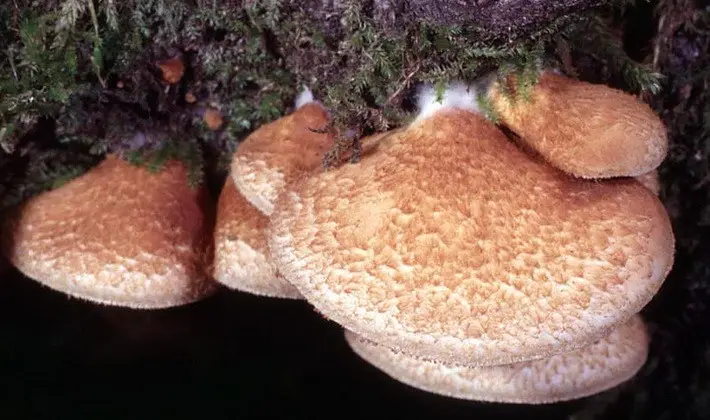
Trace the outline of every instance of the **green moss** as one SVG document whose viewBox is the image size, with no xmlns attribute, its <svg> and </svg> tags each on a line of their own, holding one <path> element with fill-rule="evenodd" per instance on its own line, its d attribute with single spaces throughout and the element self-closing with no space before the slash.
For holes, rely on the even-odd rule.
<svg viewBox="0 0 710 420">
<path fill-rule="evenodd" d="M 594 16 L 566 16 L 521 39 L 495 39 L 472 25 L 438 26 L 415 22 L 395 32 L 379 29 L 360 1 L 345 1 L 337 30 L 328 31 L 295 1 L 255 0 L 245 6 L 238 2 L 157 0 L 93 3 L 80 0 L 64 0 L 56 8 L 47 0 L 20 3 L 20 8 L 0 10 L 0 44 L 3 56 L 0 67 L 0 143 L 10 159 L 19 159 L 20 149 L 41 166 L 40 158 L 51 158 L 32 151 L 34 142 L 58 145 L 84 157 L 65 160 L 79 163 L 66 169 L 68 173 L 81 173 L 92 162 L 109 152 L 130 153 L 134 161 L 158 168 L 153 160 L 167 149 L 190 164 L 193 181 L 225 176 L 230 157 L 240 141 L 257 127 L 288 112 L 299 87 L 306 84 L 327 107 L 333 119 L 326 129 L 335 131 L 338 141 L 324 163 L 327 167 L 347 156 L 358 159 L 358 137 L 405 124 L 412 117 L 412 88 L 420 82 L 443 86 L 452 79 L 470 81 L 498 68 L 502 74 L 517 72 L 519 84 L 515 90 L 524 96 L 534 82 L 536 65 L 557 60 L 554 47 L 562 39 L 575 49 L 590 27 L 596 28 Z M 178 85 L 163 84 L 156 62 L 179 55 L 188 69 Z M 655 78 L 614 48 L 621 70 L 639 87 L 653 85 Z M 226 124 L 214 132 L 202 122 L 201 112 L 208 107 L 219 109 Z M 33 130 L 44 119 L 54 124 L 48 138 L 38 139 Z M 46 185 L 27 176 L 18 178 L 7 176 L 0 183 L 19 182 L 29 185 Z M 184 101 L 188 91 L 198 99 L 194 104 Z M 599 42 L 611 43 L 609 36 Z"/>
</svg>

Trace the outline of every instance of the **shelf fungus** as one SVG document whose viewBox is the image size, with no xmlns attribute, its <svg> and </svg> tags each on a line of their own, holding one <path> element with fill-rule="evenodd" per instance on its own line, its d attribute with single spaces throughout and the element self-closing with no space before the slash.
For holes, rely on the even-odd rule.
<svg viewBox="0 0 710 420">
<path fill-rule="evenodd" d="M 645 326 L 640 316 L 636 315 L 602 339 L 584 348 L 538 360 L 489 367 L 468 367 L 419 359 L 374 343 L 346 330 L 345 335 L 347 342 L 356 354 L 397 381 L 428 392 L 460 399 L 491 402 L 529 404 L 545 404 L 582 398 L 611 389 L 631 379 L 642 367 L 647 359 L 649 339 Z"/>
<path fill-rule="evenodd" d="M 523 141 L 552 165 L 572 175 L 582 178 L 604 178 L 641 175 L 656 169 L 665 158 L 668 148 L 667 134 L 664 124 L 648 105 L 630 94 L 604 85 L 592 84 L 546 70 L 541 73 L 536 84 L 530 88 L 529 100 L 515 92 L 515 78 L 511 76 L 503 81 L 494 81 L 487 93 L 492 110 L 498 115 L 501 122 L 521 137 Z"/>
<path fill-rule="evenodd" d="M 211 281 L 204 268 L 211 259 L 212 215 L 205 190 L 189 188 L 187 169 L 180 163 L 168 162 L 158 174 L 132 165 L 110 154 L 104 161 L 81 176 L 56 189 L 42 193 L 28 200 L 15 210 L 3 230 L 3 251 L 11 263 L 27 276 L 53 289 L 75 297 L 99 303 L 136 308 L 161 308 L 182 305 L 205 298 L 216 289 L 217 283 Z"/>
<path fill-rule="evenodd" d="M 238 147 L 233 157 L 231 168 L 233 178 L 238 189 L 254 206 L 267 216 L 271 214 L 277 197 L 286 185 L 321 166 L 323 157 L 327 151 L 334 146 L 333 135 L 320 132 L 328 125 L 328 114 L 321 104 L 313 100 L 312 92 L 306 90 L 296 99 L 296 108 L 293 113 L 261 127 L 245 139 Z"/>
<path fill-rule="evenodd" d="M 319 312 L 364 338 L 417 357 L 470 366 L 490 366 L 538 359 L 579 349 L 601 339 L 641 310 L 657 292 L 670 270 L 674 259 L 674 236 L 663 203 L 631 177 L 599 181 L 573 178 L 514 145 L 501 130 L 476 111 L 476 92 L 464 86 L 446 91 L 440 104 L 427 99 L 437 95 L 421 94 L 421 117 L 402 130 L 381 139 L 376 150 L 356 164 L 349 164 L 290 183 L 277 201 L 267 232 L 269 246 L 278 269 Z"/>
<path fill-rule="evenodd" d="M 270 297 L 292 298 L 296 299 L 301 297 L 297 290 L 283 279 L 274 265 L 267 246 L 265 231 L 269 219 L 249 203 L 239 192 L 229 176 L 219 197 L 215 231 L 215 258 L 213 272 L 214 279 L 230 288 L 258 295 Z"/>
</svg>

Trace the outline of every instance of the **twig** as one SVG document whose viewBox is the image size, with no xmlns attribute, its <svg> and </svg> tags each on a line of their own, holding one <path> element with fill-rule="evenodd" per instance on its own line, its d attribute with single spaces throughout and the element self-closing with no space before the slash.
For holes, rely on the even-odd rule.
<svg viewBox="0 0 710 420">
<path fill-rule="evenodd" d="M 415 66 L 415 68 L 408 74 L 407 74 L 397 90 L 389 97 L 385 103 L 385 107 L 391 105 L 395 98 L 400 95 L 409 84 L 412 78 L 417 74 L 420 69 L 421 65 L 421 60 Z"/>
<path fill-rule="evenodd" d="M 13 74 L 15 80 L 19 82 L 19 76 L 15 66 L 12 53 L 12 49 L 8 48 L 7 54 L 8 56 L 8 60 L 10 64 Z"/>
<path fill-rule="evenodd" d="M 88 6 L 90 13 L 95 33 L 96 38 L 95 42 L 99 43 L 99 50 L 101 47 L 101 40 L 100 36 L 98 20 L 95 8 L 92 0 L 87 0 Z M 101 77 L 101 68 L 100 63 L 93 62 L 94 66 L 96 70 L 96 74 L 102 87 L 106 88 L 106 84 L 105 80 Z M 92 55 L 92 62 L 94 61 L 94 57 Z"/>
<path fill-rule="evenodd" d="M 93 0 L 87 0 L 88 6 L 90 13 L 96 37 L 100 39 L 98 20 L 97 16 L 96 11 L 93 4 Z"/>
<path fill-rule="evenodd" d="M 652 65 L 653 71 L 658 71 L 658 65 L 659 61 L 661 44 L 664 31 L 664 25 L 666 17 L 665 14 L 660 17 L 657 30 L 657 34 L 658 34 L 654 43 L 653 56 Z"/>
</svg>

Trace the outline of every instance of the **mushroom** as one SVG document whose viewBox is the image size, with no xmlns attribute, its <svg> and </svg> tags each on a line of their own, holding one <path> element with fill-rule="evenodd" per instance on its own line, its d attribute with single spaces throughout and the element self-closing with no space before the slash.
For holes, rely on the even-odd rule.
<svg viewBox="0 0 710 420">
<path fill-rule="evenodd" d="M 267 247 L 265 229 L 270 219 L 255 208 L 238 192 L 231 177 L 227 177 L 218 202 L 215 232 L 215 258 L 213 274 L 214 279 L 230 288 L 264 296 L 296 299 L 301 297 L 297 290 L 283 279 L 274 265 Z"/>
<path fill-rule="evenodd" d="M 642 309 L 656 293 L 670 271 L 674 256 L 674 238 L 669 219 L 662 203 L 631 177 L 596 182 L 571 177 L 517 148 L 496 126 L 475 111 L 475 91 L 446 91 L 441 108 L 429 113 L 427 101 L 422 104 L 422 115 L 405 129 L 381 139 L 376 150 L 359 162 L 300 179 L 279 196 L 267 233 L 271 253 L 280 271 L 320 313 L 365 338 L 413 356 L 465 365 L 496 365 L 541 358 L 582 347 L 600 339 Z"/>
<path fill-rule="evenodd" d="M 13 265 L 27 276 L 51 288 L 69 295 L 98 303 L 136 308 L 160 308 L 182 305 L 205 298 L 216 290 L 216 283 L 210 280 L 204 268 L 211 259 L 210 242 L 212 227 L 206 192 L 203 188 L 193 189 L 188 185 L 188 172 L 184 165 L 170 160 L 158 174 L 130 164 L 116 156 L 111 155 L 86 173 L 56 189 L 42 193 L 26 201 L 13 214 L 3 230 L 3 251 Z"/>
<path fill-rule="evenodd" d="M 530 88 L 529 100 L 518 98 L 501 88 L 501 82 L 493 82 L 488 92 L 488 98 L 493 110 L 504 124 L 521 137 L 522 141 L 537 152 L 552 165 L 574 176 L 584 178 L 603 178 L 641 175 L 656 169 L 664 159 L 668 150 L 668 140 L 664 124 L 648 105 L 628 93 L 605 86 L 572 79 L 552 71 L 542 71 L 536 84 Z M 510 90 L 514 90 L 515 77 L 511 76 L 504 80 Z"/>
<path fill-rule="evenodd" d="M 237 188 L 255 207 L 268 216 L 272 213 L 276 198 L 286 185 L 303 175 L 312 171 L 320 166 L 325 152 L 334 146 L 334 139 L 332 135 L 318 132 L 328 125 L 328 115 L 322 105 L 313 100 L 312 92 L 306 90 L 296 99 L 296 109 L 293 113 L 267 125 L 262 126 L 245 139 L 236 150 L 231 167 L 232 175 Z"/>
<path fill-rule="evenodd" d="M 162 79 L 165 83 L 170 84 L 175 84 L 179 82 L 183 77 L 185 73 L 185 64 L 181 54 L 166 60 L 161 61 L 156 63 L 160 70 L 161 71 Z"/>
<path fill-rule="evenodd" d="M 468 367 L 423 360 L 395 351 L 362 338 L 346 329 L 345 335 L 347 342 L 356 354 L 397 381 L 428 392 L 460 399 L 506 403 L 533 404 L 544 404 L 582 398 L 611 389 L 630 379 L 637 373 L 647 360 L 649 338 L 641 316 L 637 315 L 602 339 L 584 348 L 543 359 L 504 365 L 483 367 Z"/>
<path fill-rule="evenodd" d="M 203 120 L 209 129 L 213 131 L 217 131 L 223 126 L 224 122 L 220 111 L 214 108 L 210 107 L 210 108 L 206 109 L 203 115 Z"/>
</svg>

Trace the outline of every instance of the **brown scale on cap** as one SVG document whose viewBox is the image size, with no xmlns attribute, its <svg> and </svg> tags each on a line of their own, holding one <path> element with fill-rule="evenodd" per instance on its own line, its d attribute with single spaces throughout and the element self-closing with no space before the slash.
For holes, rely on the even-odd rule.
<svg viewBox="0 0 710 420">
<path fill-rule="evenodd" d="M 628 93 L 605 86 L 572 79 L 546 70 L 540 76 L 536 85 L 531 88 L 529 101 L 522 98 L 511 101 L 510 96 L 501 91 L 498 82 L 494 83 L 488 93 L 491 104 L 503 124 L 520 136 L 522 140 L 554 166 L 572 175 L 582 178 L 603 178 L 640 175 L 650 172 L 659 166 L 667 154 L 668 144 L 666 129 L 661 120 L 648 105 Z M 513 86 L 512 76 L 508 81 Z"/>
<path fill-rule="evenodd" d="M 269 219 L 255 208 L 239 193 L 230 177 L 228 176 L 219 199 L 215 232 L 215 248 L 214 277 L 217 281 L 231 288 L 258 295 L 297 299 L 301 297 L 298 291 L 283 279 L 274 265 L 267 246 L 265 231 Z"/>
<path fill-rule="evenodd" d="M 328 115 L 321 105 L 315 102 L 304 103 L 292 113 L 260 128 L 253 133 L 239 145 L 234 155 L 231 168 L 233 178 L 238 189 L 256 208 L 266 215 L 270 215 L 273 210 L 275 200 L 284 187 L 300 177 L 321 167 L 323 156 L 334 144 L 334 137 L 330 134 L 315 132 L 323 129 L 328 123 Z"/>
<path fill-rule="evenodd" d="M 213 220 L 205 190 L 189 188 L 187 169 L 180 163 L 170 162 L 157 174 L 130 164 L 114 156 L 110 156 L 83 175 L 54 190 L 43 193 L 28 200 L 20 207 L 3 230 L 3 250 L 13 264 L 26 275 L 53 289 L 84 299 L 105 304 L 138 308 L 158 308 L 182 305 L 205 298 L 217 288 L 203 268 L 212 259 L 210 242 Z"/>
<path fill-rule="evenodd" d="M 357 164 L 344 166 L 300 180 L 280 196 L 267 233 L 272 254 L 283 275 L 322 313 L 355 333 L 381 344 L 419 357 L 466 365 L 494 365 L 534 359 L 578 348 L 600 339 L 647 304 L 659 288 L 673 265 L 674 239 L 669 219 L 661 202 L 631 177 L 600 182 L 572 178 L 516 148 L 499 129 L 476 113 L 448 108 L 422 119 L 382 140 L 375 151 Z"/>
<path fill-rule="evenodd" d="M 649 338 L 644 324 L 640 316 L 636 315 L 604 338 L 584 348 L 543 359 L 505 365 L 482 367 L 468 367 L 423 360 L 395 351 L 362 338 L 349 331 L 345 333 L 346 340 L 355 353 L 394 379 L 403 383 L 422 390 L 459 399 L 505 403 L 544 404 L 581 398 L 602 392 L 617 386 L 633 377 L 647 360 Z"/>
</svg>

